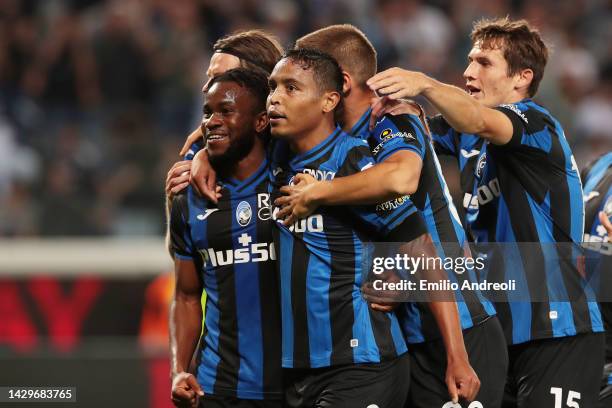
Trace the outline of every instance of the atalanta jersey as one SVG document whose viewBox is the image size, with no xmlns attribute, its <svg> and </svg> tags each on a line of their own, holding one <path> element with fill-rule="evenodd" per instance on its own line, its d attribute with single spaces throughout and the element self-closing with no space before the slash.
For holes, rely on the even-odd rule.
<svg viewBox="0 0 612 408">
<path fill-rule="evenodd" d="M 591 331 L 602 331 L 601 314 L 592 293 L 581 284 L 578 269 L 569 263 L 559 261 L 564 255 L 555 250 L 555 243 L 566 243 L 564 249 L 571 248 L 572 253 L 580 253 L 578 245 L 582 237 L 584 217 L 581 183 L 572 153 L 560 124 L 548 111 L 528 98 L 518 103 L 498 106 L 498 110 L 507 115 L 513 125 L 514 132 L 511 139 L 506 145 L 498 146 L 485 141 L 477 141 L 477 136 L 458 134 L 439 116 L 429 121 L 434 139 L 443 152 L 451 152 L 459 159 L 468 230 L 477 243 L 503 243 L 503 254 L 491 254 L 487 280 L 494 282 L 507 282 L 513 279 L 520 283 L 521 300 L 497 301 L 495 306 L 509 343 L 516 344 L 538 339 L 568 336 Z M 538 299 L 530 302 L 524 298 Z"/>
<path fill-rule="evenodd" d="M 367 141 L 377 162 L 383 161 L 396 151 L 407 150 L 415 153 L 422 159 L 422 168 L 417 190 L 409 198 L 423 216 L 430 234 L 440 256 L 453 258 L 469 256 L 465 233 L 444 178 L 435 152 L 418 117 L 414 115 L 384 115 L 370 132 L 369 125 L 371 110 L 367 110 L 351 131 L 353 135 Z M 420 303 L 404 303 L 399 314 L 406 340 L 411 344 L 435 339 L 440 337 L 438 326 L 427 305 Z M 494 306 L 477 291 L 464 291 L 459 290 L 455 292 L 462 329 L 473 327 L 495 313 Z M 447 270 L 449 278 L 454 282 L 459 282 L 459 288 L 464 281 L 477 282 L 477 275 L 471 270 L 461 274 Z M 380 205 L 386 208 L 392 208 L 396 200 Z"/>
<path fill-rule="evenodd" d="M 583 244 L 589 251 L 589 255 L 594 258 L 590 260 L 596 264 L 592 267 L 598 272 L 601 282 L 600 290 L 602 298 L 610 299 L 610 295 L 612 279 L 612 243 L 606 230 L 601 224 L 598 215 L 601 210 L 612 215 L 612 152 L 609 152 L 592 163 L 583 170 L 582 177 L 584 188 L 585 216 L 585 230 L 583 238 Z M 612 362 L 612 302 L 603 302 L 600 306 L 606 329 L 606 362 Z M 612 381 L 612 375 L 609 380 Z"/>
<path fill-rule="evenodd" d="M 405 202 L 391 211 L 377 212 L 375 206 L 338 206 L 320 207 L 313 214 L 289 227 L 278 224 L 278 257 L 281 284 L 283 368 L 314 368 L 345 364 L 378 362 L 394 358 L 407 350 L 395 313 L 384 313 L 372 310 L 362 296 L 360 290 L 367 265 L 364 258 L 369 240 L 387 240 L 395 242 L 408 242 L 426 232 L 423 221 L 414 207 Z M 351 137 L 337 128 L 327 139 L 306 153 L 292 155 L 284 141 L 274 143 L 272 154 L 272 177 L 275 196 L 281 186 L 290 184 L 292 177 L 299 173 L 309 173 L 319 180 L 328 180 L 357 173 L 374 164 L 367 142 Z"/>
<path fill-rule="evenodd" d="M 221 180 L 223 187 L 222 196 L 216 206 L 196 194 L 191 187 L 173 200 L 170 224 L 172 246 L 176 257 L 194 261 L 201 272 L 204 288 L 207 294 L 205 320 L 197 378 L 205 393 L 248 399 L 277 399 L 282 397 L 281 376 L 280 308 L 275 248 L 273 244 L 268 168 L 265 160 L 258 170 L 246 180 Z"/>
</svg>

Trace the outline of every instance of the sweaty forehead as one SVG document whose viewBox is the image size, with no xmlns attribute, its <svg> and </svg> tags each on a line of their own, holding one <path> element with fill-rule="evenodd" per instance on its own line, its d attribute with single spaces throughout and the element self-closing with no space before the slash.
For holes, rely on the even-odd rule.
<svg viewBox="0 0 612 408">
<path fill-rule="evenodd" d="M 207 103 L 213 103 L 236 104 L 248 97 L 250 94 L 247 90 L 234 82 L 215 82 L 206 94 L 206 99 Z"/>
</svg>

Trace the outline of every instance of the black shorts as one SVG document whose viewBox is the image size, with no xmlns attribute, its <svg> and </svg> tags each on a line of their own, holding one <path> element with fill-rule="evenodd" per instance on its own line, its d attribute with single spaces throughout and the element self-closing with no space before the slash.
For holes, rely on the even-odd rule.
<svg viewBox="0 0 612 408">
<path fill-rule="evenodd" d="M 463 331 L 464 339 L 470 363 L 481 382 L 481 388 L 475 399 L 485 408 L 500 408 L 506 379 L 508 363 L 507 347 L 503 331 L 497 317 L 493 316 L 478 325 Z M 446 353 L 442 339 L 408 346 L 411 359 L 411 383 L 406 408 L 440 408 L 450 401 L 448 390 L 445 380 L 446 368 Z M 478 406 L 477 404 L 468 404 L 461 402 L 461 407 Z"/>
<path fill-rule="evenodd" d="M 329 407 L 338 408 L 402 408 L 407 396 L 410 374 L 409 360 L 406 353 L 395 359 L 379 363 L 346 365 L 312 369 L 285 369 L 285 403 L 288 408 L 325 408 Z"/>
<path fill-rule="evenodd" d="M 605 349 L 603 333 L 587 333 L 573 336 L 552 339 L 538 340 L 509 347 L 510 366 L 504 398 L 503 408 L 529 408 L 533 407 L 544 408 L 571 407 L 596 407 L 598 399 Z"/>
<path fill-rule="evenodd" d="M 265 400 L 241 399 L 234 397 L 213 395 L 205 394 L 204 396 L 199 398 L 199 408 L 283 408 L 283 403 L 281 399 L 275 400 Z"/>
</svg>

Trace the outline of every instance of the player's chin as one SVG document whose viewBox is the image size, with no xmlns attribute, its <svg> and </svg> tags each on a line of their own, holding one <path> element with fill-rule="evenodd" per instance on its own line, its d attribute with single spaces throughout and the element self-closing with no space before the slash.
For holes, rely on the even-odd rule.
<svg viewBox="0 0 612 408">
<path fill-rule="evenodd" d="M 228 142 L 226 145 L 220 145 L 216 144 L 212 146 L 209 144 L 207 144 L 207 149 L 208 155 L 210 160 L 221 160 L 226 156 L 230 146 Z"/>
<path fill-rule="evenodd" d="M 278 126 L 280 125 L 272 126 L 271 124 L 270 129 L 270 133 L 272 137 L 280 139 L 284 139 L 289 137 L 290 132 L 283 126 Z"/>
</svg>

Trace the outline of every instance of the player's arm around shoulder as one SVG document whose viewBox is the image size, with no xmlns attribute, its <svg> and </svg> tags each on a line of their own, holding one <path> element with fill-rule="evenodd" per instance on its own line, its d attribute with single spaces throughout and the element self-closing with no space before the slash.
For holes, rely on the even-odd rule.
<svg viewBox="0 0 612 408">
<path fill-rule="evenodd" d="M 317 181 L 306 175 L 300 175 L 295 178 L 294 185 L 281 187 L 283 195 L 275 200 L 275 204 L 282 208 L 277 215 L 279 219 L 284 219 L 285 225 L 290 225 L 298 219 L 303 218 L 311 214 L 320 206 L 348 205 L 360 205 L 375 204 L 402 196 L 414 193 L 418 185 L 422 165 L 422 161 L 419 155 L 409 150 L 399 150 L 391 154 L 384 162 L 375 164 L 366 142 L 354 139 L 350 142 L 359 144 L 352 147 L 346 160 L 339 166 L 339 170 L 333 180 Z"/>
</svg>

